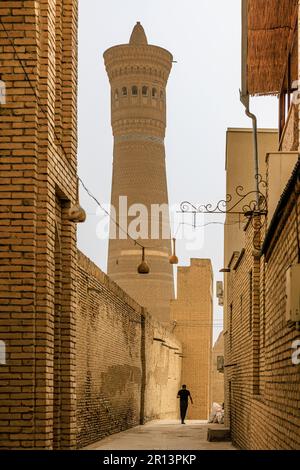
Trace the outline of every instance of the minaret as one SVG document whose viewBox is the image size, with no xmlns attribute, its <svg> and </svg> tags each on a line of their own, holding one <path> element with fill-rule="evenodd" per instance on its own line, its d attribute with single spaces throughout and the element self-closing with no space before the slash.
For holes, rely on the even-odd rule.
<svg viewBox="0 0 300 470">
<path fill-rule="evenodd" d="M 170 239 L 170 224 L 168 210 L 160 214 L 158 238 L 153 235 L 156 218 L 151 210 L 151 205 L 168 205 L 164 142 L 166 123 L 166 86 L 172 63 L 173 56 L 166 50 L 157 46 L 149 45 L 142 25 L 138 21 L 133 30 L 128 44 L 115 46 L 105 51 L 104 58 L 111 87 L 111 118 L 114 140 L 113 170 L 111 204 L 116 210 L 116 218 L 125 230 L 139 214 L 130 213 L 126 225 L 126 216 L 120 207 L 120 196 L 127 196 L 128 209 L 134 204 L 142 204 L 148 209 L 148 215 L 140 214 L 144 230 L 148 228 L 148 239 L 144 232 L 138 241 L 146 247 L 145 257 L 150 269 L 150 274 L 138 274 L 137 268 L 141 261 L 142 250 L 111 222 L 108 261 L 108 275 L 131 296 L 158 319 L 164 322 L 170 322 L 170 300 L 174 298 L 174 288 L 173 269 L 168 260 L 171 248 Z M 162 231 L 168 234 L 162 237 Z"/>
</svg>

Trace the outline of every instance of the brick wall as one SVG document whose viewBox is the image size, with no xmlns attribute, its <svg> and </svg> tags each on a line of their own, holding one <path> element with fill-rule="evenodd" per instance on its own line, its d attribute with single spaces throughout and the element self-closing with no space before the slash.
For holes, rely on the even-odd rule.
<svg viewBox="0 0 300 470">
<path fill-rule="evenodd" d="M 175 327 L 174 331 L 177 337 L 182 343 L 183 358 L 182 371 L 182 384 L 186 384 L 193 397 L 194 405 L 189 407 L 187 414 L 187 419 L 208 419 L 211 401 L 211 367 L 212 333 L 213 312 L 212 307 L 212 272 L 211 261 L 207 259 L 191 259 L 191 267 L 178 267 L 178 276 L 177 280 L 178 284 L 177 299 L 171 302 L 171 318 L 175 323 Z"/>
<path fill-rule="evenodd" d="M 77 373 L 76 378 L 77 408 L 77 447 L 83 447 L 109 434 L 123 430 L 154 418 L 177 418 L 177 401 L 176 397 L 179 385 L 181 369 L 181 346 L 172 333 L 155 320 L 106 275 L 79 251 L 78 256 L 78 290 L 76 360 Z"/>
<path fill-rule="evenodd" d="M 293 151 L 298 150 L 299 132 L 299 111 L 298 106 L 291 105 L 281 140 L 280 147 L 280 151 Z"/>
<path fill-rule="evenodd" d="M 182 360 L 182 349 L 180 341 L 165 326 L 149 315 L 147 315 L 145 326 L 146 335 L 145 340 L 146 362 L 146 371 L 145 378 L 146 382 L 145 393 L 145 405 L 144 420 L 148 421 L 152 419 L 179 419 L 179 407 L 177 397 L 177 393 L 180 387 Z"/>
<path fill-rule="evenodd" d="M 0 365 L 0 446 L 6 448 L 72 448 L 75 444 L 75 373 L 74 350 L 71 346 L 75 338 L 75 297 L 76 247 L 75 226 L 67 220 L 68 207 L 76 200 L 76 136 L 77 0 L 42 0 L 38 2 L 25 1 L 0 1 L 0 14 L 5 30 L 0 26 L 1 80 L 6 83 L 7 103 L 0 106 L 0 210 L 1 216 L 0 239 L 1 260 L 0 273 L 0 339 L 6 342 L 6 365 Z"/>
<path fill-rule="evenodd" d="M 218 357 L 224 357 L 224 343 L 223 332 L 221 332 L 214 345 L 212 350 L 211 386 L 211 403 L 216 402 L 220 404 L 224 403 L 224 373 L 219 371 L 218 371 L 217 367 L 218 363 Z"/>
<path fill-rule="evenodd" d="M 285 319 L 285 275 L 287 267 L 297 261 L 298 252 L 297 244 L 296 203 L 298 208 L 298 228 L 300 224 L 300 201 L 292 194 L 281 216 L 267 252 L 267 258 L 253 247 L 254 228 L 250 222 L 245 233 L 245 252 L 235 255 L 230 265 L 231 271 L 227 275 L 227 297 L 225 343 L 225 397 L 226 423 L 231 425 L 232 438 L 235 444 L 245 449 L 300 449 L 300 413 L 299 409 L 300 393 L 299 365 L 293 365 L 291 357 L 292 353 L 292 342 L 300 337 L 295 325 L 289 328 Z"/>
</svg>

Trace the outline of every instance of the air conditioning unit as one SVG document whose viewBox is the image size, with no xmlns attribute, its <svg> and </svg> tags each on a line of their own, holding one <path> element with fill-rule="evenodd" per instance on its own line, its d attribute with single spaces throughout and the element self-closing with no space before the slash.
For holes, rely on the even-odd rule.
<svg viewBox="0 0 300 470">
<path fill-rule="evenodd" d="M 217 281 L 216 284 L 216 294 L 217 298 L 219 298 L 223 297 L 223 282 L 221 281 Z"/>
<path fill-rule="evenodd" d="M 218 299 L 218 304 L 219 306 L 223 306 L 224 305 L 223 296 L 224 296 L 223 283 L 222 281 L 217 281 L 216 284 L 216 296 Z"/>
<path fill-rule="evenodd" d="M 224 356 L 217 356 L 217 370 L 220 372 L 224 372 Z"/>
<path fill-rule="evenodd" d="M 291 323 L 300 322 L 300 263 L 290 266 L 286 272 L 286 322 Z"/>
</svg>

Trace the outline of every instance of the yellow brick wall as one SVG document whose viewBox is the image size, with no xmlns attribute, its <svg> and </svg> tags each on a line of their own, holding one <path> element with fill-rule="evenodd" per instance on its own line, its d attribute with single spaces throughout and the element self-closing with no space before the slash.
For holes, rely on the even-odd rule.
<svg viewBox="0 0 300 470">
<path fill-rule="evenodd" d="M 220 404 L 224 403 L 224 373 L 217 371 L 217 360 L 218 356 L 224 356 L 224 343 L 223 332 L 221 332 L 214 345 L 212 351 L 212 357 L 211 380 L 211 404 L 216 402 Z"/>
<path fill-rule="evenodd" d="M 76 366 L 77 370 L 76 381 L 77 405 L 77 444 L 79 448 L 89 444 L 109 434 L 123 430 L 155 418 L 175 418 L 177 414 L 177 401 L 176 397 L 180 381 L 181 369 L 181 345 L 172 333 L 151 316 L 87 258 L 79 251 L 78 256 L 78 300 L 76 330 Z"/>
<path fill-rule="evenodd" d="M 254 229 L 250 223 L 245 233 L 245 254 L 234 269 L 238 256 L 231 262 L 231 272 L 227 274 L 227 312 L 225 338 L 225 393 L 226 423 L 230 425 L 234 443 L 245 449 L 300 449 L 300 413 L 299 409 L 300 393 L 299 365 L 294 365 L 291 358 L 293 341 L 300 338 L 295 326 L 289 327 L 285 320 L 286 293 L 285 288 L 285 275 L 287 267 L 292 263 L 297 262 L 296 218 L 295 199 L 292 195 L 274 235 L 273 246 L 269 248 L 268 259 L 253 248 Z M 300 224 L 300 202 L 298 197 L 298 227 Z M 251 295 L 249 271 L 253 271 Z"/>
<path fill-rule="evenodd" d="M 189 407 L 187 415 L 187 419 L 208 419 L 211 400 L 210 379 L 211 369 L 212 331 L 212 321 L 213 317 L 212 304 L 212 269 L 210 260 L 200 259 L 191 259 L 191 267 L 178 267 L 178 288 L 177 299 L 171 302 L 171 317 L 175 324 L 174 332 L 177 338 L 181 341 L 183 350 L 182 377 L 182 384 L 186 384 L 192 395 L 194 401 L 194 405 Z"/>
<path fill-rule="evenodd" d="M 7 345 L 7 365 L 0 365 L 0 446 L 6 448 L 71 448 L 75 446 L 75 362 L 74 351 L 70 346 L 75 338 L 75 310 L 76 236 L 74 225 L 67 221 L 67 209 L 76 198 L 76 138 L 77 22 L 77 0 L 42 0 L 38 2 L 25 1 L 0 1 L 0 13 L 6 32 L 0 27 L 1 79 L 6 83 L 7 101 L 0 108 L 0 195 L 1 217 L 0 246 L 1 252 L 0 280 L 1 284 L 0 337 Z"/>
</svg>

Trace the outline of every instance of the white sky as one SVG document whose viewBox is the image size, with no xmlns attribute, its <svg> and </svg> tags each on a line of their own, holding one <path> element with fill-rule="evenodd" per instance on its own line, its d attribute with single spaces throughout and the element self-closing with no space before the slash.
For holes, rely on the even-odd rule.
<svg viewBox="0 0 300 470">
<path fill-rule="evenodd" d="M 225 173 L 224 169 L 226 128 L 231 127 L 251 127 L 251 122 L 245 115 L 239 100 L 240 76 L 240 0 L 137 0 L 79 0 L 79 152 L 78 156 L 79 174 L 96 197 L 104 204 L 110 202 L 112 163 L 112 133 L 110 125 L 110 88 L 102 57 L 103 51 L 114 45 L 128 42 L 133 27 L 137 20 L 141 22 L 145 30 L 149 43 L 164 47 L 172 53 L 177 63 L 173 65 L 167 88 L 167 118 L 166 157 L 169 197 L 171 205 L 187 200 L 197 204 L 216 202 L 225 196 Z M 80 249 L 102 269 L 106 272 L 107 250 L 107 241 L 98 239 L 95 230 L 99 221 L 95 203 L 81 191 L 81 203 L 88 213 L 87 221 L 78 227 L 78 244 Z M 180 265 L 189 265 L 190 257 L 212 258 L 215 280 L 223 280 L 219 270 L 223 265 L 223 225 L 208 225 L 201 233 L 203 240 L 202 247 L 194 251 L 188 250 L 184 241 L 178 241 L 177 248 Z M 278 127 L 277 98 L 256 98 L 251 101 L 251 110 L 257 114 L 259 127 Z M 221 330 L 222 312 L 214 296 L 214 340 Z M 222 221 L 220 217 L 208 215 L 204 222 Z"/>
</svg>

